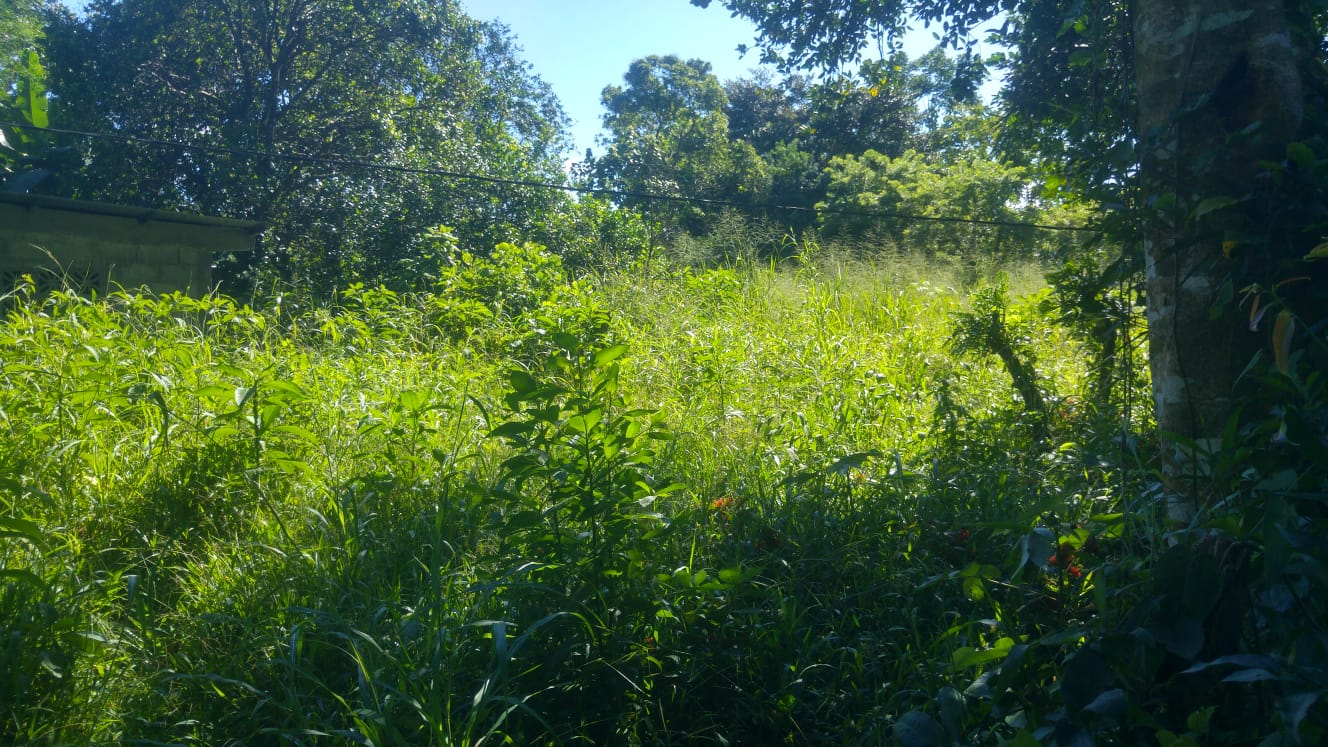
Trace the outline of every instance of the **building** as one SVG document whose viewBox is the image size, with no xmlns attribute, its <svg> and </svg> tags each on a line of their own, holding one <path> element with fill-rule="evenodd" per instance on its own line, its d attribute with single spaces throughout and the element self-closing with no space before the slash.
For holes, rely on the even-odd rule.
<svg viewBox="0 0 1328 747">
<path fill-rule="evenodd" d="M 261 223 L 79 200 L 0 191 L 0 294 L 10 291 L 19 276 L 30 273 L 43 291 L 66 285 L 103 294 L 110 290 L 146 287 L 157 293 L 182 291 L 201 296 L 213 288 L 212 265 L 217 254 L 253 251 L 257 235 L 264 229 Z"/>
</svg>

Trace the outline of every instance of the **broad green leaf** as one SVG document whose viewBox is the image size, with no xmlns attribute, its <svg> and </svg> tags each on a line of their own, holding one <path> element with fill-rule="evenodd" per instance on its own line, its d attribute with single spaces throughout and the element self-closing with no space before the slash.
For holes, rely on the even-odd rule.
<svg viewBox="0 0 1328 747">
<path fill-rule="evenodd" d="M 892 732 L 896 743 L 902 747 L 940 747 L 946 743 L 944 731 L 938 722 L 929 714 L 919 711 L 909 711 L 901 716 L 893 725 Z"/>
<path fill-rule="evenodd" d="M 567 424 L 568 428 L 579 433 L 588 433 L 598 425 L 602 418 L 602 411 L 597 408 L 588 412 L 568 418 Z"/>
<path fill-rule="evenodd" d="M 314 472 L 312 465 L 304 461 L 295 459 L 282 458 L 272 460 L 279 471 L 286 474 L 303 474 L 308 475 Z"/>
<path fill-rule="evenodd" d="M 1250 18 L 1253 14 L 1253 10 L 1242 10 L 1240 11 L 1231 11 L 1208 14 L 1203 19 L 1199 26 L 1200 31 L 1209 32 L 1225 28 Z"/>
<path fill-rule="evenodd" d="M 294 436 L 309 443 L 318 443 L 318 436 L 307 429 L 300 426 L 292 425 L 279 425 L 274 427 L 270 430 L 275 433 L 282 433 Z"/>
<path fill-rule="evenodd" d="M 1317 245 L 1308 253 L 1305 255 L 1304 259 L 1308 260 L 1315 259 L 1328 259 L 1328 241 Z"/>
<path fill-rule="evenodd" d="M 1208 730 L 1211 719 L 1216 709 L 1215 705 L 1192 712 L 1187 718 L 1186 724 L 1189 731 L 1200 735 L 1205 734 Z"/>
<path fill-rule="evenodd" d="M 730 585 L 734 585 L 745 582 L 759 575 L 759 569 L 728 568 L 720 570 L 718 576 L 721 582 Z"/>
<path fill-rule="evenodd" d="M 509 373 L 509 382 L 515 392 L 522 394 L 530 394 L 539 388 L 539 382 L 527 372 L 520 370 L 514 370 Z"/>
<path fill-rule="evenodd" d="M 37 52 L 31 51 L 28 58 L 28 67 L 29 117 L 32 124 L 38 128 L 49 128 L 48 108 L 49 104 L 44 88 L 38 82 L 44 77 L 44 71 Z"/>
<path fill-rule="evenodd" d="M 504 527 L 506 531 L 510 532 L 522 530 L 543 525 L 544 519 L 539 511 L 525 510 L 516 512 L 510 515 L 505 523 Z"/>
<path fill-rule="evenodd" d="M 1081 649 L 1066 660 L 1061 673 L 1061 692 L 1067 707 L 1072 712 L 1077 712 L 1086 708 L 1109 690 L 1113 682 L 1112 672 L 1103 657 L 1089 649 Z"/>
<path fill-rule="evenodd" d="M 1193 219 L 1198 220 L 1209 214 L 1227 208 L 1242 201 L 1228 196 L 1219 196 L 1205 199 L 1200 202 L 1193 211 Z"/>
<path fill-rule="evenodd" d="M 991 648 L 961 647 L 952 654 L 952 665 L 955 670 L 962 670 L 1005 659 L 1014 645 L 1013 639 L 1007 637 L 999 639 Z"/>
<path fill-rule="evenodd" d="M 871 458 L 879 458 L 883 456 L 882 452 L 875 450 L 857 453 L 847 455 L 837 460 L 826 469 L 828 473 L 846 477 L 852 470 L 859 469 Z"/>
<path fill-rule="evenodd" d="M 1125 691 L 1119 688 L 1112 688 L 1101 693 L 1091 702 L 1084 707 L 1084 711 L 1098 714 L 1104 717 L 1119 721 L 1126 715 L 1128 704 L 1128 699 Z"/>
<path fill-rule="evenodd" d="M 419 410 L 427 403 L 427 396 L 417 390 L 403 390 L 399 395 L 399 400 L 402 407 L 408 411 Z"/>
<path fill-rule="evenodd" d="M 1169 651 L 1187 661 L 1192 660 L 1201 652 L 1205 640 L 1202 626 L 1195 618 L 1185 615 L 1146 629 L 1149 634 Z"/>
<path fill-rule="evenodd" d="M 1250 683 L 1257 682 L 1274 681 L 1279 679 L 1278 675 L 1264 669 L 1253 668 L 1247 669 L 1239 670 L 1223 678 L 1222 682 L 1235 683 Z"/>
<path fill-rule="evenodd" d="M 596 354 L 594 358 L 594 366 L 599 367 L 604 366 L 622 357 L 628 350 L 628 345 L 620 343 L 603 350 Z"/>
<path fill-rule="evenodd" d="M 283 401 L 301 401 L 309 399 L 310 395 L 301 387 L 293 382 L 281 380 L 274 380 L 266 384 L 267 388 L 284 396 L 280 397 Z"/>
<path fill-rule="evenodd" d="M 1047 527 L 1037 527 L 1022 537 L 1018 544 L 1020 558 L 1015 571 L 1016 573 L 1030 562 L 1040 569 L 1046 569 L 1054 548 L 1056 539 L 1055 534 Z"/>
<path fill-rule="evenodd" d="M 1293 162 L 1304 169 L 1312 166 L 1314 161 L 1314 154 L 1312 149 L 1303 143 L 1297 141 L 1288 144 L 1286 150 L 1288 160 Z"/>
</svg>

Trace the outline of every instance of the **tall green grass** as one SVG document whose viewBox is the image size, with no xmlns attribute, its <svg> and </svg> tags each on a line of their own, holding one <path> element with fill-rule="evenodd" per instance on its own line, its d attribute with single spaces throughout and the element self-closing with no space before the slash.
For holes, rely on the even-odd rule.
<svg viewBox="0 0 1328 747">
<path fill-rule="evenodd" d="M 0 342 L 6 384 L 0 395 L 0 624 L 5 629 L 0 740 L 17 744 L 289 744 L 670 743 L 888 743 L 905 713 L 928 708 L 960 678 L 953 652 L 986 649 L 1028 619 L 999 588 L 994 569 L 1039 521 L 1067 524 L 1107 510 L 1116 465 L 1083 462 L 1073 404 L 1087 378 L 1073 342 L 1038 310 L 1035 281 L 1015 281 L 1028 300 L 1012 302 L 1057 415 L 1048 443 L 1037 443 L 1007 375 L 993 356 L 956 357 L 947 343 L 966 302 L 956 280 L 903 264 L 831 263 L 785 270 L 756 264 L 697 271 L 654 260 L 573 283 L 552 266 L 519 279 L 521 304 L 491 304 L 482 289 L 458 317 L 467 284 L 445 296 L 350 288 L 327 306 L 302 310 L 279 298 L 258 309 L 221 298 L 116 294 L 98 301 L 19 288 L 7 298 Z"/>
</svg>

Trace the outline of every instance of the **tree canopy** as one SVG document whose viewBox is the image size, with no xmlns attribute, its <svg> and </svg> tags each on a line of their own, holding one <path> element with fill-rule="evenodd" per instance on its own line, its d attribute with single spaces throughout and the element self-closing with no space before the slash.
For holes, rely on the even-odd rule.
<svg viewBox="0 0 1328 747">
<path fill-rule="evenodd" d="M 949 57 L 939 47 L 915 62 L 899 51 L 882 60 L 864 60 L 856 69 L 817 79 L 794 72 L 778 79 L 767 69 L 720 84 L 704 61 L 654 56 L 635 61 L 625 77 L 625 87 L 611 86 L 604 91 L 607 152 L 591 169 L 601 185 L 632 193 L 624 202 L 648 208 L 668 226 L 694 236 L 710 231 L 718 214 L 717 209 L 678 202 L 665 205 L 635 195 L 645 194 L 704 199 L 743 208 L 785 231 L 799 232 L 816 224 L 815 207 L 825 201 L 828 169 L 834 159 L 873 152 L 897 157 L 914 148 L 934 145 L 937 152 L 954 155 L 978 141 L 962 134 L 961 121 L 981 116 L 974 88 L 981 75 L 981 64 Z M 780 207 L 752 210 L 764 203 Z M 990 154 L 985 143 L 975 149 Z"/>
<path fill-rule="evenodd" d="M 634 62 L 624 77 L 624 86 L 609 86 L 603 90 L 607 152 L 596 164 L 596 178 L 612 188 L 629 193 L 752 204 L 763 202 L 769 191 L 769 177 L 766 167 L 751 145 L 729 138 L 728 97 L 707 62 L 669 56 L 649 56 Z M 662 220 L 666 229 L 700 233 L 716 213 L 691 202 L 661 202 L 630 196 L 624 202 L 629 205 L 651 205 L 650 212 Z"/>
<path fill-rule="evenodd" d="M 321 286 L 348 274 L 369 278 L 418 273 L 428 229 L 449 224 L 465 242 L 488 248 L 518 232 L 529 232 L 558 194 L 458 179 L 428 171 L 476 174 L 514 180 L 558 180 L 566 120 L 553 94 L 522 62 L 505 27 L 472 21 L 453 0 L 404 0 L 388 3 L 285 1 L 258 4 L 232 1 L 96 0 L 82 19 L 60 13 L 50 27 L 47 44 L 52 88 L 59 94 L 61 123 L 77 129 L 126 137 L 89 139 L 82 144 L 90 167 L 70 176 L 66 191 L 76 196 L 198 211 L 267 221 L 265 268 Z"/>
</svg>

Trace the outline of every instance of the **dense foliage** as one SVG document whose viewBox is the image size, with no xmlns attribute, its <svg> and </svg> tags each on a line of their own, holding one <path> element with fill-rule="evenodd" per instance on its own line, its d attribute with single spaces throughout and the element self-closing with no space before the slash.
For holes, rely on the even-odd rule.
<svg viewBox="0 0 1328 747">
<path fill-rule="evenodd" d="M 38 49 L 42 36 L 42 4 L 37 0 L 16 0 L 0 7 L 0 123 L 0 154 L 0 189 L 22 189 L 42 177 L 43 154 L 38 146 L 40 134 L 34 130 L 13 125 L 32 125 L 38 128 L 47 126 L 48 99 L 45 92 L 45 74 Z"/>
<path fill-rule="evenodd" d="M 761 249 L 767 254 L 781 254 L 783 238 L 822 229 L 841 242 L 853 240 L 869 255 L 918 244 L 902 235 L 913 228 L 928 235 L 927 248 L 981 263 L 1036 255 L 1010 242 L 945 225 L 947 218 L 1065 225 L 1072 214 L 1054 212 L 1062 196 L 1046 188 L 1042 172 L 1017 166 L 991 147 L 995 116 L 976 101 L 976 89 L 984 74 L 984 65 L 969 52 L 953 58 L 939 48 L 914 61 L 901 52 L 819 79 L 791 73 L 776 81 L 768 70 L 721 84 L 704 61 L 655 56 L 636 61 L 626 75 L 624 87 L 610 86 L 604 92 L 607 153 L 580 166 L 595 186 L 627 193 L 619 199 L 663 224 L 668 242 L 691 248 L 694 239 L 721 246 L 709 259 L 724 257 L 722 236 L 730 231 L 734 211 L 777 229 Z M 927 153 L 925 169 L 905 167 L 900 190 L 914 193 L 916 200 L 885 198 L 879 190 L 843 175 L 857 160 L 885 156 L 902 164 L 917 162 L 919 148 Z M 937 199 L 952 191 L 962 193 L 954 199 Z"/>
<path fill-rule="evenodd" d="M 293 0 L 271 3 L 105 0 L 91 4 L 83 17 L 53 12 L 44 44 L 51 87 L 57 95 L 56 126 L 111 135 L 74 141 L 87 167 L 66 169 L 42 189 L 68 195 L 259 220 L 269 225 L 258 260 L 267 277 L 280 276 L 323 291 L 352 279 L 408 283 L 420 263 L 430 229 L 447 224 L 476 252 L 513 238 L 551 241 L 545 218 L 567 202 L 563 194 L 526 186 L 460 179 L 457 173 L 512 180 L 560 181 L 564 117 L 552 93 L 519 58 L 506 28 L 472 21 L 452 0 L 370 3 Z"/>
<path fill-rule="evenodd" d="M 850 60 L 877 34 L 896 38 L 912 17 L 940 23 L 947 41 L 961 44 L 982 22 L 1000 23 L 994 37 L 1012 46 L 990 62 L 1008 74 L 1001 101 L 1008 118 L 997 141 L 1046 175 L 1044 195 L 1067 189 L 1107 208 L 1101 226 L 1125 251 L 1116 258 L 1071 255 L 1052 276 L 1060 308 L 1096 357 L 1114 355 L 1122 339 L 1121 304 L 1145 303 L 1159 451 L 1152 501 L 1167 505 L 1172 530 L 1164 547 L 1138 554 L 1138 592 L 1118 599 L 1120 614 L 1059 621 L 991 656 L 992 666 L 965 695 L 985 702 L 1007 724 L 1036 724 L 1022 744 L 1084 744 L 1107 735 L 1122 743 L 1194 744 L 1251 742 L 1264 724 L 1263 745 L 1314 743 L 1323 739 L 1325 576 L 1314 570 L 1323 538 L 1324 446 L 1328 439 L 1322 392 L 1328 294 L 1323 294 L 1327 136 L 1323 93 L 1328 76 L 1324 4 L 1315 0 L 1083 2 L 1052 0 L 979 2 L 725 0 L 724 6 L 757 22 L 766 56 L 789 66 L 834 68 Z M 1027 687 L 1054 672 L 1064 706 L 1028 722 Z M 964 344 L 1006 327 L 998 314 L 982 313 L 989 323 L 964 325 Z M 940 733 L 935 721 L 918 713 L 909 729 L 924 744 Z M 1015 347 L 1002 345 L 1014 381 L 1030 379 Z M 1083 546 L 1062 540 L 1053 558 L 1062 569 Z M 1103 404 L 1115 374 L 1099 379 L 1097 401 Z"/>
<path fill-rule="evenodd" d="M 1299 505 L 1321 492 L 1326 402 L 1313 351 L 1283 355 L 1254 370 L 1283 414 L 1234 440 L 1277 443 L 1231 475 L 1265 509 L 1256 515 L 1216 506 L 1210 519 L 1236 539 L 1220 557 L 1176 545 L 1147 487 L 1155 457 L 1136 328 L 1117 353 L 1119 402 L 1099 401 L 1092 353 L 1047 315 L 1048 291 L 998 277 L 963 296 L 919 264 L 808 264 L 793 272 L 745 267 L 696 271 L 651 261 L 575 282 L 539 247 L 501 246 L 491 259 L 468 258 L 437 279 L 437 292 L 404 295 L 353 285 L 322 309 L 250 308 L 228 300 L 120 294 L 99 301 L 15 289 L 0 334 L 7 388 L 0 394 L 0 615 L 6 630 L 0 732 L 12 744 L 135 742 L 366 744 L 783 742 L 817 744 L 1121 743 L 1315 744 L 1324 726 L 1319 694 L 1325 626 L 1314 593 L 1324 552 Z M 1289 649 L 1211 659 L 1223 635 L 1293 644 Z M 1286 538 L 1275 547 L 1255 543 L 1272 524 Z"/>
<path fill-rule="evenodd" d="M 30 280 L 0 295 L 0 741 L 24 744 L 872 743 L 905 745 L 1320 744 L 1328 730 L 1328 559 L 1322 539 L 1328 464 L 1327 200 L 1322 2 L 1271 0 L 1277 13 L 1220 12 L 1176 29 L 1158 9 L 1198 2 L 725 0 L 761 25 L 763 53 L 785 69 L 720 83 L 704 61 L 646 56 L 604 94 L 607 151 L 572 172 L 613 199 L 572 199 L 533 182 L 562 181 L 562 113 L 500 27 L 473 22 L 450 0 L 366 2 L 99 0 L 85 17 L 26 0 L 0 8 L 0 93 L 6 122 L 0 160 L 9 187 L 263 219 L 271 226 L 256 264 L 231 275 L 264 283 L 250 301 L 119 292 L 103 298 L 41 293 Z M 951 43 L 1000 8 L 1006 52 L 982 62 L 971 53 L 856 58 L 869 36 L 899 32 L 907 12 L 938 22 Z M 1287 44 L 1241 50 L 1249 21 L 1265 32 L 1290 18 Z M 1009 76 L 996 110 L 974 101 L 988 64 Z M 1193 51 L 1184 77 L 1159 64 L 1183 37 Z M 1091 237 L 1030 227 L 1093 220 L 1106 230 Z M 1181 91 L 1168 110 L 1158 92 L 1191 77 L 1216 88 Z M 51 120 L 101 135 L 42 132 Z M 1147 294 L 1140 280 L 1143 244 L 1152 252 Z M 1217 408 L 1176 408 L 1176 394 Z"/>
<path fill-rule="evenodd" d="M 1127 455 L 1094 438 L 1074 398 L 1085 371 L 1032 299 L 996 301 L 1021 331 L 1048 400 L 1055 448 L 1042 451 L 999 361 L 974 348 L 954 358 L 931 342 L 946 335 L 963 297 L 907 265 L 691 272 L 659 263 L 635 265 L 596 284 L 569 281 L 552 254 L 512 246 L 455 268 L 433 293 L 406 296 L 354 286 L 321 310 L 251 309 L 226 300 L 118 295 L 102 301 L 11 295 L 0 341 L 4 353 L 2 521 L 5 738 L 19 744 L 116 741 L 466 743 L 500 735 L 525 743 L 586 737 L 602 742 L 833 740 L 850 732 L 883 742 L 900 716 L 966 676 L 950 655 L 991 647 L 1037 618 L 1007 603 L 1005 587 L 1079 611 L 1092 604 L 1092 576 L 1068 582 L 1043 556 L 1018 561 L 1018 544 L 1112 511 Z M 1094 519 L 1086 531 L 1134 541 L 1152 531 L 1145 515 Z M 952 626 L 1001 599 L 998 628 Z"/>
<path fill-rule="evenodd" d="M 751 205 L 764 203 L 769 190 L 769 176 L 761 159 L 749 144 L 730 139 L 724 91 L 705 61 L 652 56 L 634 62 L 625 77 L 625 87 L 610 86 L 603 91 L 608 151 L 594 163 L 596 181 L 629 194 L 622 202 L 639 207 L 645 200 L 637 195 L 656 195 L 675 199 L 652 205 L 650 213 L 672 231 L 681 230 L 694 234 L 705 233 L 716 211 L 707 211 L 690 199 L 720 201 L 736 205 Z"/>
</svg>

